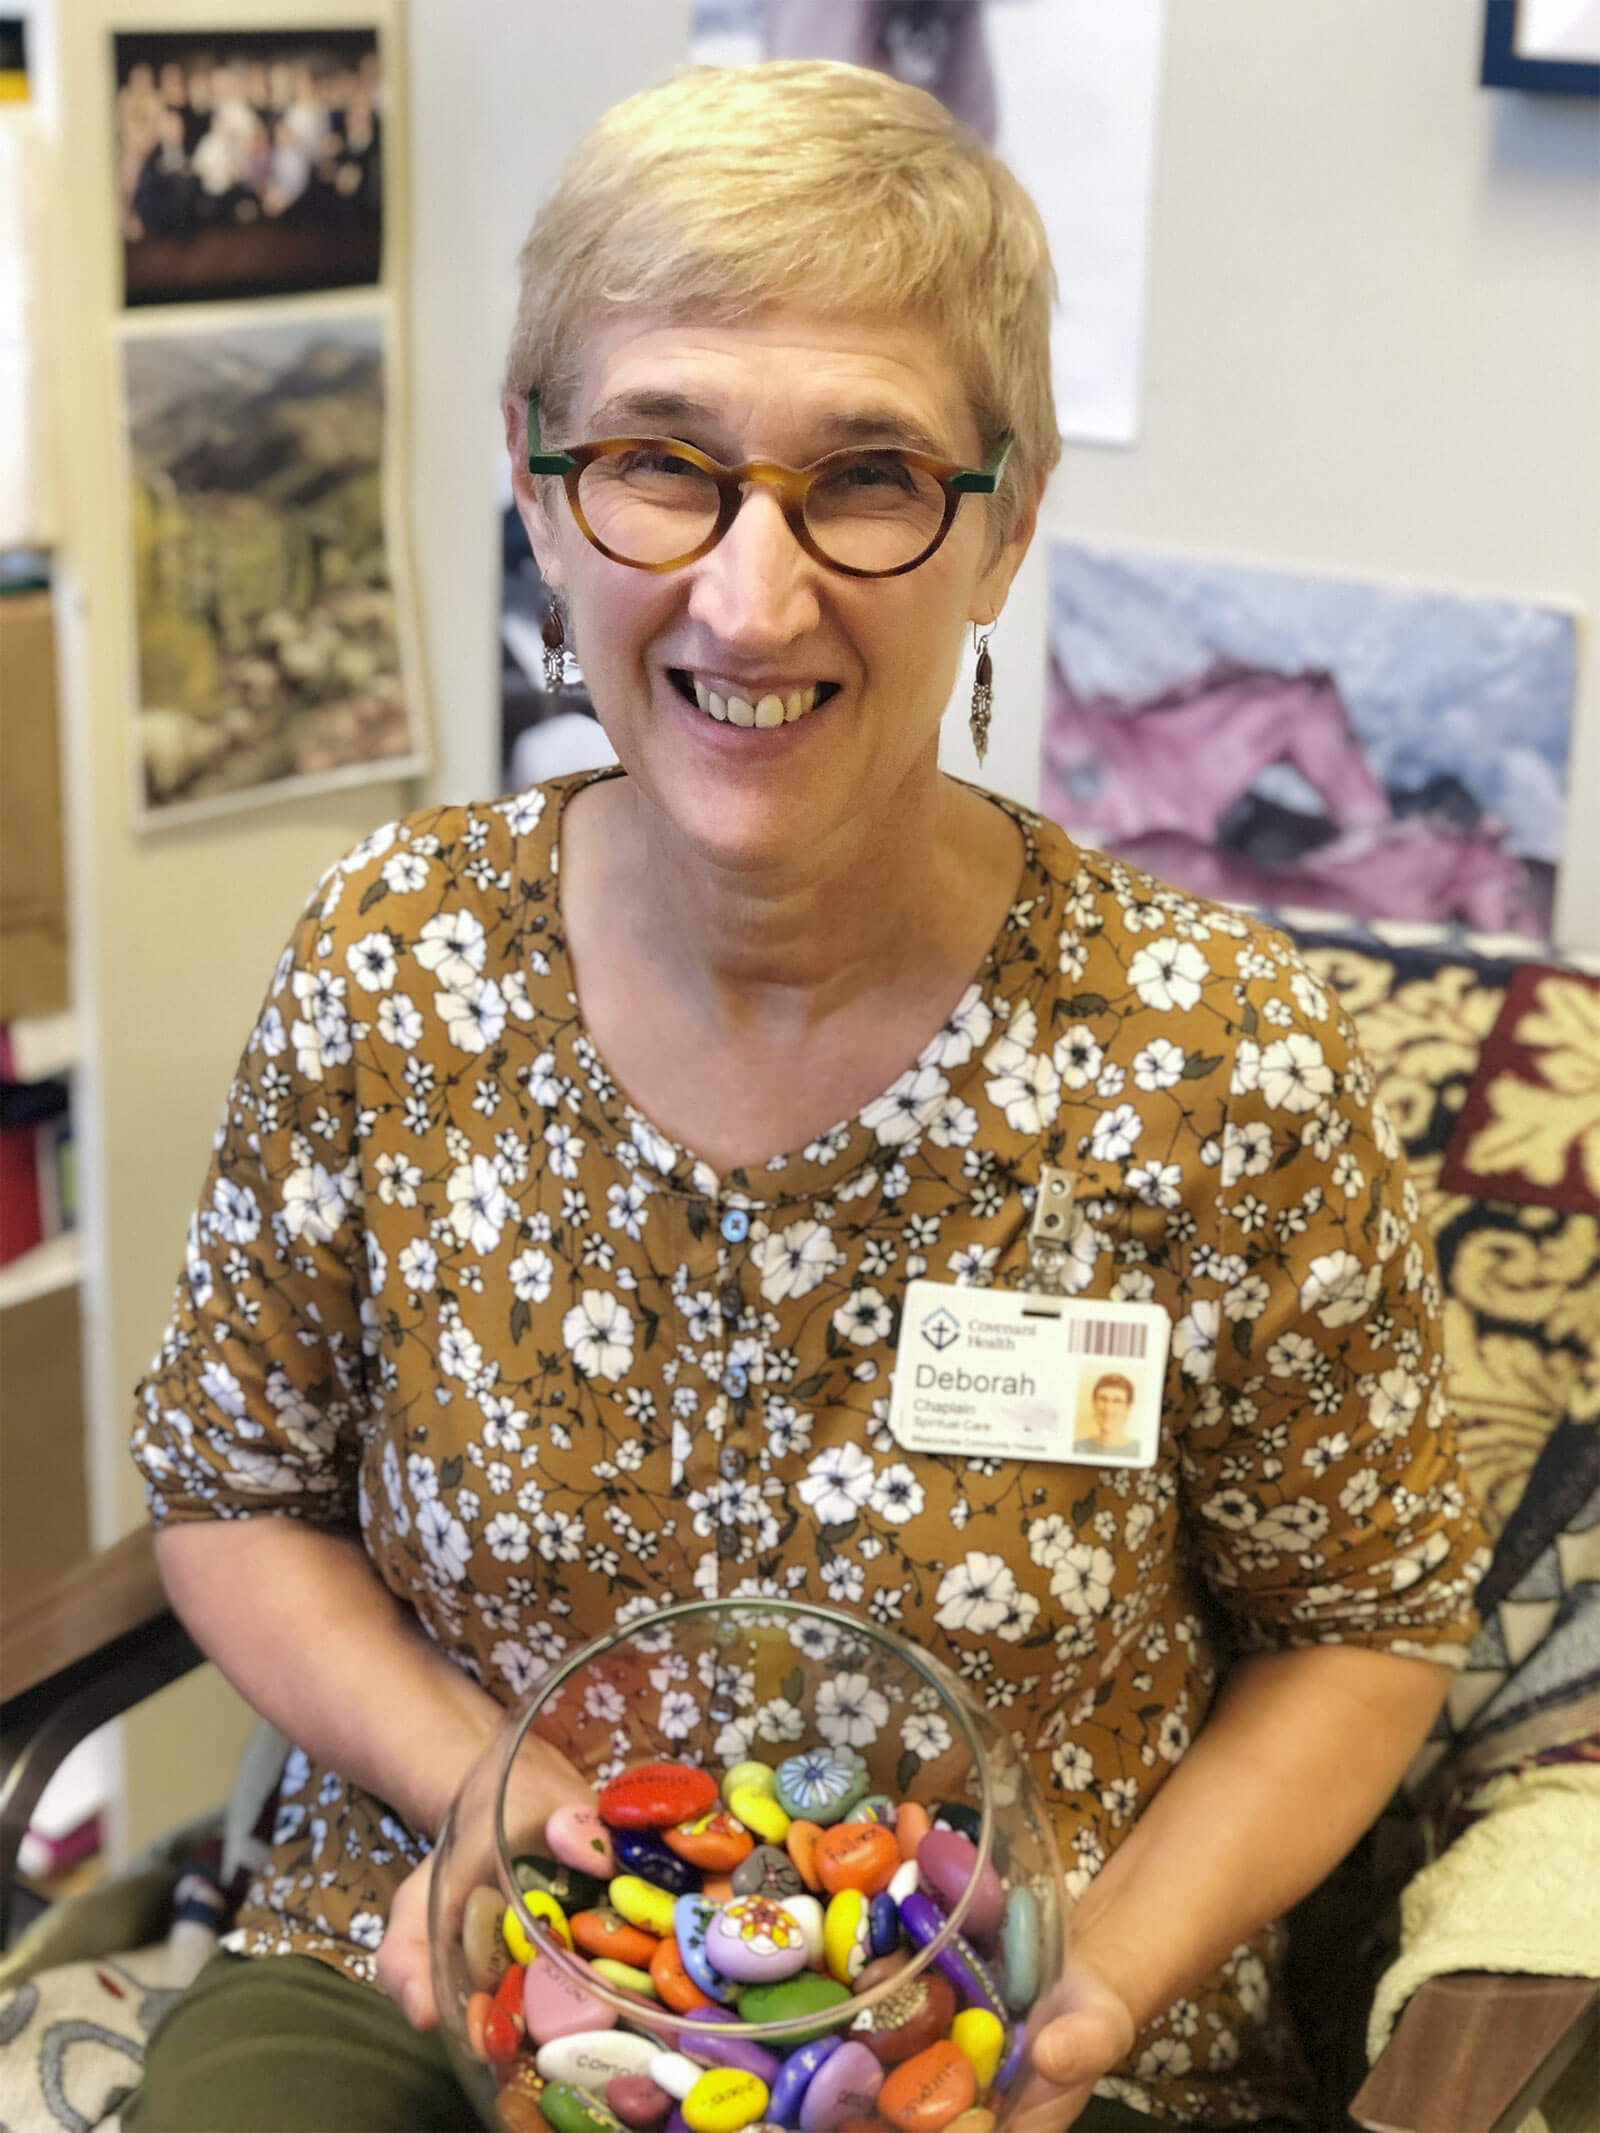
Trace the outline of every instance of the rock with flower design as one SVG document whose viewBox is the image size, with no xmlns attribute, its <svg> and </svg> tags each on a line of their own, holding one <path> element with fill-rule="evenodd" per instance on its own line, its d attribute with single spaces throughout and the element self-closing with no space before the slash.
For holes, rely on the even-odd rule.
<svg viewBox="0 0 1600 2133">
<path fill-rule="evenodd" d="M 806 1819 L 825 1828 L 843 1819 L 867 1791 L 867 1770 L 857 1757 L 845 1751 L 823 1746 L 786 1759 L 777 1769 L 777 1800 L 791 1817 Z"/>
<path fill-rule="evenodd" d="M 722 1976 L 744 1984 L 768 1983 L 788 1978 L 807 1966 L 808 1953 L 805 1935 L 798 1921 L 780 1904 L 762 1895 L 737 1898 L 714 1913 L 705 1929 L 705 1954 Z"/>
</svg>

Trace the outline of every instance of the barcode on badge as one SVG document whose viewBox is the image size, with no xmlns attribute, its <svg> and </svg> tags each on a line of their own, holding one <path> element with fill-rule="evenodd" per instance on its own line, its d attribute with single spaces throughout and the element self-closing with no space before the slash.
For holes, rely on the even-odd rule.
<svg viewBox="0 0 1600 2133">
<path fill-rule="evenodd" d="M 1136 1321 L 1104 1321 L 1092 1319 L 1071 1319 L 1068 1325 L 1068 1353 L 1124 1360 L 1142 1360 L 1147 1354 L 1147 1325 Z"/>
</svg>

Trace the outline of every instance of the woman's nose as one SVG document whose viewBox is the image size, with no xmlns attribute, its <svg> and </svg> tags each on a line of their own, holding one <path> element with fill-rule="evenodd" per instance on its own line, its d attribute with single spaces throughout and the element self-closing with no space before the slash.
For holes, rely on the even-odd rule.
<svg viewBox="0 0 1600 2133">
<path fill-rule="evenodd" d="M 749 648 L 789 643 L 817 625 L 820 613 L 816 582 L 817 569 L 791 531 L 778 498 L 761 485 L 753 484 L 746 490 L 739 510 L 723 539 L 693 568 L 690 614 L 724 641 Z"/>
</svg>

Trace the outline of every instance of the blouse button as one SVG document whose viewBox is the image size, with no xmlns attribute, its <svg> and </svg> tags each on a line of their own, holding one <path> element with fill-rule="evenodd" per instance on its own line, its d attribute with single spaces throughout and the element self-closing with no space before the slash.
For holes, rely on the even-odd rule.
<svg viewBox="0 0 1600 2133">
<path fill-rule="evenodd" d="M 748 1371 L 742 1364 L 732 1363 L 727 1366 L 721 1378 L 721 1389 L 729 1398 L 738 1400 L 743 1397 L 748 1389 Z"/>
<path fill-rule="evenodd" d="M 719 1456 L 719 1467 L 724 1479 L 737 1480 L 743 1475 L 747 1462 L 746 1454 L 740 1447 L 730 1444 L 723 1447 Z"/>
<path fill-rule="evenodd" d="M 719 1298 L 720 1308 L 724 1319 L 735 1322 L 742 1314 L 743 1302 L 741 1292 L 736 1285 L 728 1284 L 722 1288 Z"/>
<path fill-rule="evenodd" d="M 722 1217 L 720 1225 L 721 1233 L 725 1240 L 731 1243 L 742 1243 L 749 1234 L 750 1218 L 748 1212 L 741 1208 L 729 1208 Z"/>
<path fill-rule="evenodd" d="M 738 1554 L 740 1544 L 738 1531 L 734 1525 L 722 1525 L 717 1529 L 716 1546 L 718 1555 L 725 1559 L 730 1559 Z"/>
</svg>

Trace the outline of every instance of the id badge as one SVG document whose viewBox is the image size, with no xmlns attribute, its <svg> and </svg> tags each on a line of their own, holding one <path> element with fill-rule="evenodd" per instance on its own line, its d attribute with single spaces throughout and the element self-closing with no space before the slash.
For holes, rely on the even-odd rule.
<svg viewBox="0 0 1600 2133">
<path fill-rule="evenodd" d="M 907 1288 L 888 1419 L 895 1440 L 907 1451 L 1148 1468 L 1157 1457 L 1163 1387 L 1171 1330 L 1168 1314 L 1156 1304 L 1073 1298 L 1030 1290 L 993 1290 L 919 1279 Z"/>
</svg>

